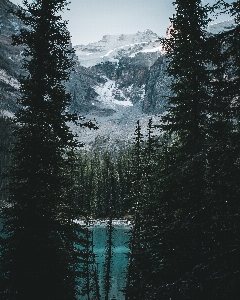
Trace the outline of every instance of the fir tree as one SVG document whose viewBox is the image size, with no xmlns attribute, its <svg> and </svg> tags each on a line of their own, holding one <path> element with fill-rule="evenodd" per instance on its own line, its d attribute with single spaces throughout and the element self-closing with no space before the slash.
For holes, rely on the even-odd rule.
<svg viewBox="0 0 240 300">
<path fill-rule="evenodd" d="M 163 152 L 163 165 L 160 174 L 160 183 L 162 187 L 159 198 L 161 202 L 157 211 L 159 229 L 156 236 L 159 241 L 154 247 L 159 246 L 155 270 L 156 278 L 161 278 L 161 282 L 155 281 L 154 286 L 157 297 L 177 299 L 224 299 L 238 292 L 237 283 L 239 277 L 233 261 L 238 262 L 237 254 L 239 250 L 236 233 L 239 223 L 234 212 L 235 200 L 238 196 L 238 190 L 236 180 L 239 176 L 239 169 L 232 145 L 233 139 L 233 115 L 231 111 L 232 101 L 228 88 L 228 83 L 226 79 L 228 63 L 224 50 L 228 46 L 223 43 L 222 35 L 208 39 L 203 31 L 207 21 L 206 10 L 199 1 L 176 1 L 176 16 L 173 20 L 173 27 L 170 39 L 165 41 L 165 49 L 170 60 L 168 72 L 173 78 L 172 88 L 174 95 L 170 99 L 170 107 L 166 115 L 162 120 L 166 123 L 161 127 L 165 130 L 167 139 Z M 234 254 L 234 259 L 229 258 L 229 250 Z M 228 229 L 229 237 L 224 236 Z"/>
<path fill-rule="evenodd" d="M 168 159 L 161 176 L 167 176 L 168 180 L 160 179 L 160 184 L 166 184 L 161 187 L 159 198 L 158 223 L 159 230 L 157 234 L 159 241 L 158 262 L 155 260 L 159 267 L 155 269 L 156 278 L 161 278 L 162 282 L 157 283 L 155 279 L 153 284 L 157 297 L 183 299 L 191 279 L 187 278 L 198 263 L 198 252 L 204 242 L 202 233 L 203 211 L 205 196 L 205 180 L 204 173 L 206 160 L 203 154 L 206 149 L 206 126 L 208 119 L 207 110 L 210 97 L 207 87 L 210 74 L 206 66 L 206 27 L 208 23 L 208 17 L 206 7 L 202 6 L 201 1 L 179 0 L 174 2 L 176 9 L 176 15 L 171 19 L 172 25 L 169 37 L 164 40 L 163 44 L 169 63 L 167 71 L 172 78 L 171 89 L 173 94 L 169 99 L 169 106 L 166 114 L 162 119 L 163 123 L 161 127 L 165 133 L 167 151 L 164 160 Z M 190 285 L 194 286 L 196 295 L 198 289 L 193 280 Z"/>
<path fill-rule="evenodd" d="M 66 22 L 62 21 L 60 14 L 68 2 L 64 0 L 36 0 L 31 3 L 24 1 L 25 9 L 20 9 L 16 13 L 27 27 L 21 30 L 20 34 L 14 37 L 14 44 L 26 45 L 24 65 L 28 75 L 20 79 L 22 97 L 18 100 L 21 107 L 16 116 L 16 123 L 14 129 L 14 133 L 17 140 L 14 149 L 13 167 L 11 173 L 10 194 L 7 205 L 4 210 L 3 217 L 5 221 L 4 232 L 7 236 L 4 240 L 1 249 L 1 280 L 1 299 L 76 299 L 78 292 L 77 281 L 79 260 L 82 254 L 77 250 L 76 245 L 81 242 L 78 233 L 79 227 L 73 221 L 76 213 L 70 208 L 66 190 L 74 184 L 66 171 L 72 163 L 72 150 L 76 145 L 73 135 L 67 126 L 66 122 L 74 118 L 66 112 L 70 97 L 66 92 L 63 82 L 68 80 L 69 72 L 72 66 L 69 33 L 66 28 Z"/>
<path fill-rule="evenodd" d="M 91 300 L 89 299 L 96 300 L 100 300 L 100 294 L 98 274 L 97 270 L 96 265 L 95 255 L 93 249 L 94 245 L 93 244 L 93 231 L 90 227 L 90 221 L 88 217 L 86 217 L 85 220 L 86 225 L 83 231 L 82 232 L 83 242 L 81 246 L 82 248 L 83 255 L 83 259 L 81 264 L 82 278 L 83 279 L 81 283 L 79 281 L 79 285 L 82 286 L 81 295 L 87 297 L 84 299 Z"/>
<path fill-rule="evenodd" d="M 129 197 L 134 206 L 133 209 L 134 218 L 133 216 L 133 226 L 130 232 L 130 241 L 129 246 L 130 250 L 128 270 L 126 278 L 126 282 L 125 299 L 145 299 L 145 278 L 142 271 L 143 269 L 142 262 L 143 264 L 143 255 L 145 255 L 142 240 L 143 219 L 144 217 L 142 198 L 143 182 L 142 178 L 143 176 L 143 162 L 144 158 L 143 151 L 143 136 L 139 120 L 138 119 L 135 134 L 135 143 L 132 150 L 132 170 L 131 174 L 132 178 L 132 185 Z"/>
</svg>

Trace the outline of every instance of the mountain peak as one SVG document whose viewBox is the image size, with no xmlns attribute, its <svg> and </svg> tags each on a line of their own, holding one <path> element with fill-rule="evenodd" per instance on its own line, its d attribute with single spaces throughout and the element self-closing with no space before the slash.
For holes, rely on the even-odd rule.
<svg viewBox="0 0 240 300">
<path fill-rule="evenodd" d="M 99 43 L 103 42 L 104 43 L 108 42 L 109 43 L 113 43 L 113 42 L 117 44 L 117 46 L 126 44 L 125 42 L 133 43 L 142 42 L 149 42 L 154 40 L 158 38 L 158 35 L 150 30 L 149 29 L 142 31 L 138 31 L 137 33 L 131 34 L 124 34 L 110 35 L 108 34 L 103 36 L 101 40 L 97 42 L 91 43 L 85 46 L 100 44 Z"/>
<path fill-rule="evenodd" d="M 119 58 L 124 57 L 133 57 L 137 54 L 141 52 L 160 52 L 160 47 L 159 38 L 157 34 L 153 32 L 149 29 L 132 34 L 104 35 L 100 41 L 88 44 L 89 45 L 79 45 L 74 47 L 77 55 L 81 64 L 86 67 L 89 67 L 105 61 L 118 62 Z"/>
</svg>

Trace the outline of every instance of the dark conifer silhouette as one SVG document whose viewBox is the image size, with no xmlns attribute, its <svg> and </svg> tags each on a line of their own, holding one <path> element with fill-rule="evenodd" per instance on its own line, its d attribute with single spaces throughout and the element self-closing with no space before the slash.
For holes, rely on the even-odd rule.
<svg viewBox="0 0 240 300">
<path fill-rule="evenodd" d="M 31 3 L 23 1 L 25 8 L 14 13 L 26 24 L 18 36 L 12 37 L 15 45 L 25 45 L 25 58 L 23 66 L 27 72 L 26 76 L 21 78 L 21 97 L 19 101 L 20 108 L 16 115 L 14 134 L 17 140 L 15 144 L 13 163 L 11 174 L 10 195 L 3 214 L 4 220 L 4 232 L 7 236 L 3 241 L 1 249 L 1 299 L 76 299 L 79 288 L 77 284 L 79 260 L 82 256 L 82 252 L 75 247 L 82 242 L 78 234 L 81 230 L 78 225 L 74 223 L 75 213 L 68 198 L 67 190 L 73 185 L 72 178 L 68 176 L 67 171 L 75 161 L 72 159 L 73 149 L 77 145 L 66 121 L 74 120 L 74 116 L 68 114 L 67 109 L 70 99 L 63 82 L 67 80 L 73 64 L 71 58 L 73 52 L 70 46 L 70 35 L 60 14 L 68 2 L 64 0 L 36 0 Z"/>
</svg>

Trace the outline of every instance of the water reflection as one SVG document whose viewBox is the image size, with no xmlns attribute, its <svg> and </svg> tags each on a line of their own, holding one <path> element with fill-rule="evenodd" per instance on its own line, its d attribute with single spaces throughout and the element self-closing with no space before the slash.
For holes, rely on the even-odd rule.
<svg viewBox="0 0 240 300">
<path fill-rule="evenodd" d="M 129 251 L 128 247 L 127 247 L 129 239 L 129 233 L 130 227 L 126 226 L 114 226 L 113 241 L 113 254 L 112 277 L 112 286 L 110 294 L 110 299 L 124 300 L 124 295 L 122 291 L 125 287 L 125 280 L 127 263 L 128 263 L 127 254 Z M 94 231 L 93 232 L 94 253 L 97 255 L 96 260 L 98 264 L 98 268 L 100 289 L 102 299 L 104 299 L 104 269 L 103 265 L 105 258 L 105 250 L 107 239 L 107 234 L 106 226 L 102 225 L 95 225 L 90 228 Z"/>
</svg>

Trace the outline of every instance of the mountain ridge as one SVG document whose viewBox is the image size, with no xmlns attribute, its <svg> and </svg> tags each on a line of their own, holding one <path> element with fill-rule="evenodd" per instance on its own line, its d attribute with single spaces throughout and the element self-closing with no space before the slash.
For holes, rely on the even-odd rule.
<svg viewBox="0 0 240 300">
<path fill-rule="evenodd" d="M 122 57 L 133 56 L 140 52 L 155 51 L 161 51 L 161 47 L 159 38 L 157 34 L 152 32 L 152 31 L 148 29 L 142 32 L 138 31 L 137 33 L 131 34 L 108 35 L 104 35 L 102 39 L 98 42 L 90 43 L 86 45 L 78 45 L 74 46 L 77 55 L 81 65 L 87 67 L 91 67 L 97 64 L 108 61 L 118 63 Z"/>
</svg>

